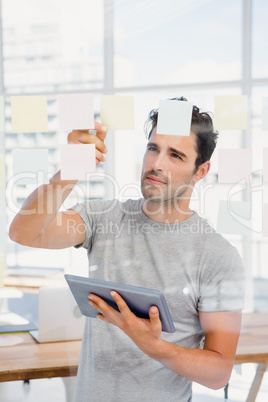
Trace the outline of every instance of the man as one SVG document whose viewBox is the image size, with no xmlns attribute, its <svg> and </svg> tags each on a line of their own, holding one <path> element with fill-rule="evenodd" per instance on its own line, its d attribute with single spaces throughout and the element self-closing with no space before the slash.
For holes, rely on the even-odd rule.
<svg viewBox="0 0 268 402">
<path fill-rule="evenodd" d="M 99 310 L 98 320 L 87 318 L 83 340 L 75 394 L 75 402 L 102 401 L 169 401 L 190 402 L 192 397 L 192 380 L 216 390 L 226 385 L 231 373 L 240 330 L 241 312 L 243 305 L 243 267 L 237 251 L 194 212 L 190 210 L 189 204 L 194 185 L 208 173 L 210 165 L 209 161 L 215 147 L 217 135 L 214 131 L 210 116 L 194 106 L 190 137 L 160 135 L 156 133 L 158 111 L 154 109 L 149 116 L 149 139 L 143 162 L 141 185 L 143 198 L 137 201 L 129 200 L 124 203 L 117 201 L 88 201 L 65 212 L 57 212 L 75 184 L 75 181 L 61 181 L 59 173 L 54 176 L 49 185 L 41 186 L 28 197 L 10 228 L 10 238 L 19 243 L 33 247 L 60 248 L 83 245 L 88 251 L 90 277 L 163 290 L 176 328 L 173 334 L 162 333 L 157 307 L 152 306 L 149 311 L 150 320 L 141 319 L 132 314 L 123 299 L 114 291 L 113 297 L 117 304 L 120 312 L 116 311 L 95 295 L 89 295 L 89 303 Z M 68 143 L 96 143 L 96 164 L 104 161 L 106 129 L 96 122 L 96 136 L 87 132 L 74 131 L 68 135 Z M 173 101 L 186 101 L 182 98 Z"/>
</svg>

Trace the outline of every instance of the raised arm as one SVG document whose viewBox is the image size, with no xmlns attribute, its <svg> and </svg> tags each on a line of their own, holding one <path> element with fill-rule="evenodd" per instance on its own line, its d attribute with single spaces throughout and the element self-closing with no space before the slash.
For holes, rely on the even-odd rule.
<svg viewBox="0 0 268 402">
<path fill-rule="evenodd" d="M 79 215 L 74 211 L 59 212 L 60 207 L 71 192 L 77 182 L 76 180 L 69 181 L 60 179 L 60 171 L 54 175 L 49 184 L 43 185 L 39 187 L 27 197 L 20 210 L 11 223 L 9 231 L 9 235 L 12 240 L 20 244 L 32 247 L 54 249 L 59 249 L 68 247 L 82 243 L 85 239 L 85 230 L 83 222 Z M 103 153 L 107 151 L 104 142 L 107 132 L 106 128 L 99 123 L 95 123 L 96 135 L 88 133 L 88 131 L 76 130 L 72 131 L 68 136 L 68 143 L 72 144 L 91 143 L 96 145 L 96 165 L 105 160 Z"/>
</svg>

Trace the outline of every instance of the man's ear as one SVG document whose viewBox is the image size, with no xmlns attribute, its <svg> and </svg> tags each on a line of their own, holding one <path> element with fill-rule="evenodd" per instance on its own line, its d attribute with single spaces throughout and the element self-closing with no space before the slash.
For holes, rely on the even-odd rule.
<svg viewBox="0 0 268 402">
<path fill-rule="evenodd" d="M 210 169 L 210 161 L 207 161 L 205 162 L 199 166 L 195 174 L 194 175 L 193 179 L 195 183 L 202 179 L 202 178 L 206 176 Z"/>
</svg>

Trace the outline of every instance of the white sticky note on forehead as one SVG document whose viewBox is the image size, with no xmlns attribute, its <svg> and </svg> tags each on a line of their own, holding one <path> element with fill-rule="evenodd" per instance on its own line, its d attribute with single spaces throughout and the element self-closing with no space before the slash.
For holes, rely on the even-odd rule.
<svg viewBox="0 0 268 402">
<path fill-rule="evenodd" d="M 157 130 L 157 134 L 171 135 L 188 136 L 190 135 L 191 123 L 193 107 L 192 103 L 186 101 L 168 100 L 160 100 L 158 115 Z"/>
<path fill-rule="evenodd" d="M 135 121 L 134 100 L 133 96 L 105 95 L 104 95 L 100 97 L 100 115 L 101 121 L 108 129 L 115 130 L 135 130 Z"/>
<path fill-rule="evenodd" d="M 47 132 L 48 130 L 47 100 L 46 96 L 11 96 L 11 109 L 12 131 L 15 132 Z"/>
<path fill-rule="evenodd" d="M 13 161 L 13 176 L 15 183 L 22 184 L 33 184 L 37 182 L 38 175 L 41 175 L 45 181 L 48 170 L 48 149 L 15 149 L 12 151 Z"/>
<path fill-rule="evenodd" d="M 250 149 L 219 149 L 219 159 L 218 182 L 221 183 L 237 183 L 243 180 L 249 183 L 252 170 L 252 155 Z"/>
<path fill-rule="evenodd" d="M 268 97 L 263 97 L 262 100 L 262 129 L 264 130 L 268 130 Z"/>
<path fill-rule="evenodd" d="M 94 117 L 93 102 L 93 98 L 92 94 L 83 93 L 79 94 L 70 94 L 58 95 L 59 119 L 59 128 L 65 130 L 79 129 L 84 130 L 90 129 L 94 128 Z"/>
<path fill-rule="evenodd" d="M 215 104 L 214 116 L 214 124 L 217 130 L 230 130 L 235 129 L 239 130 L 247 128 L 247 118 L 248 104 L 246 95 L 235 95 L 231 96 L 215 96 L 214 100 Z"/>
<path fill-rule="evenodd" d="M 96 168 L 95 155 L 95 144 L 66 144 L 60 146 L 61 168 L 61 180 L 87 180 L 87 173 L 95 172 Z"/>
</svg>

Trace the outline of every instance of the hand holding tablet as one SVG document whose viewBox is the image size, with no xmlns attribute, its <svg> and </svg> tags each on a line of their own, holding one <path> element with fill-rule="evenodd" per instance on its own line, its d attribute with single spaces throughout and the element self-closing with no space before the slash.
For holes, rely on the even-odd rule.
<svg viewBox="0 0 268 402">
<path fill-rule="evenodd" d="M 79 307 L 82 314 L 86 316 L 95 318 L 100 313 L 95 308 L 89 305 L 88 300 L 89 293 L 95 294 L 104 300 L 108 304 L 115 309 L 119 311 L 117 306 L 110 293 L 114 289 L 124 300 L 132 312 L 137 316 L 141 318 L 150 318 L 148 313 L 151 306 L 155 306 L 159 309 L 159 314 L 162 325 L 162 331 L 167 332 L 175 332 L 175 328 L 165 299 L 163 294 L 161 291 L 128 285 L 117 283 L 70 275 L 66 274 L 65 278 Z"/>
</svg>

